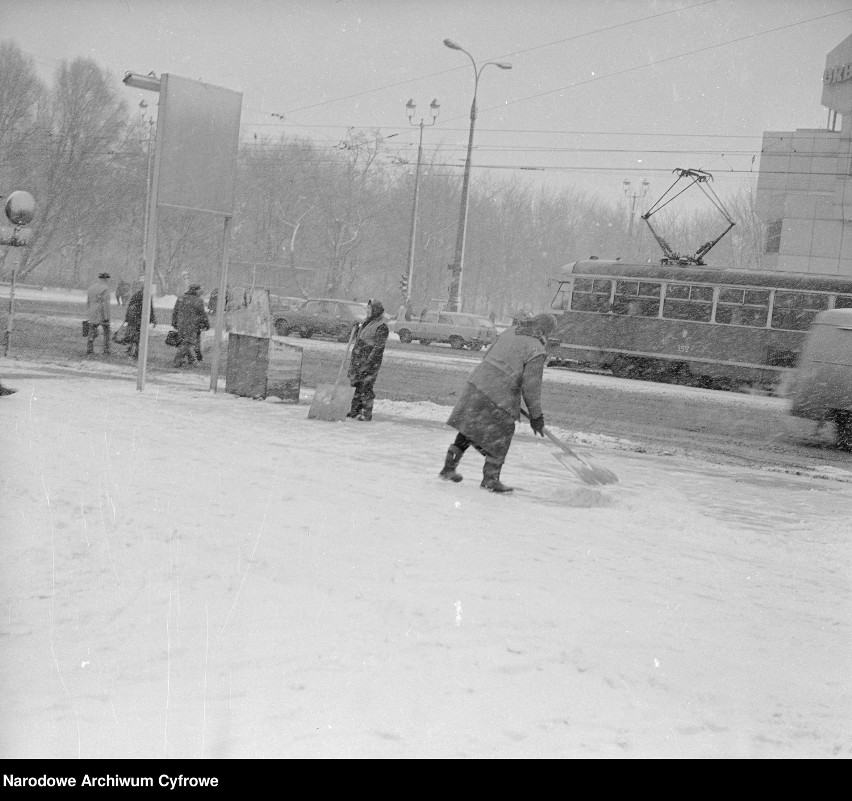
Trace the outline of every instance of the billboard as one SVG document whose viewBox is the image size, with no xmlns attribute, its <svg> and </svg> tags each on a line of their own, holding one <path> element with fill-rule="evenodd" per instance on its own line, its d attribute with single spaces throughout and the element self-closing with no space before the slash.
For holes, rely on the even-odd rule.
<svg viewBox="0 0 852 801">
<path fill-rule="evenodd" d="M 160 105 L 158 114 L 157 139 L 159 168 L 157 205 L 178 207 L 228 216 L 233 213 L 237 155 L 242 98 L 241 93 L 173 75 L 163 74 L 161 78 Z"/>
</svg>

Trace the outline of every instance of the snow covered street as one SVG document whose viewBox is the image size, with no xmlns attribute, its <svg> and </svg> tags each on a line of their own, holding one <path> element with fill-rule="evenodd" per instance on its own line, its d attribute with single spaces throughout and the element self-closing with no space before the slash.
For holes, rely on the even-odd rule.
<svg viewBox="0 0 852 801">
<path fill-rule="evenodd" d="M 723 467 L 639 452 L 628 443 L 555 431 L 620 477 L 613 487 L 585 487 L 552 456 L 553 446 L 520 425 L 502 475 L 518 492 L 502 497 L 480 490 L 482 458 L 471 451 L 461 462 L 462 484 L 445 483 L 436 477 L 454 433 L 444 425 L 449 407 L 377 400 L 373 423 L 308 421 L 309 390 L 298 405 L 241 398 L 209 390 L 206 375 L 184 375 L 153 381 L 140 393 L 131 377 L 58 370 L 37 363 L 2 361 L 0 378 L 19 392 L 0 400 L 2 491 L 2 744 L 2 758 L 270 758 L 851 757 L 852 707 L 849 688 L 852 485 L 831 475 L 796 476 Z"/>
</svg>

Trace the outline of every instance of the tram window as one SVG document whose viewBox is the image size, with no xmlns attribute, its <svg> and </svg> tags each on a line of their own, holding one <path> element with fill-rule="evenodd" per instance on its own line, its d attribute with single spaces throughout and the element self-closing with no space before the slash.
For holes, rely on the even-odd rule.
<svg viewBox="0 0 852 801">
<path fill-rule="evenodd" d="M 818 312 L 828 308 L 828 296 L 816 293 L 776 292 L 775 300 L 772 318 L 772 327 L 789 330 L 807 330 Z"/>
<path fill-rule="evenodd" d="M 722 287 L 720 290 L 715 319 L 715 323 L 754 327 L 765 327 L 768 313 L 769 291 L 763 290 L 747 290 Z"/>
<path fill-rule="evenodd" d="M 663 317 L 671 319 L 688 320 L 703 322 L 710 322 L 712 311 L 713 287 L 684 284 L 668 284 L 663 309 Z"/>
<path fill-rule="evenodd" d="M 744 304 L 755 305 L 768 306 L 770 295 L 769 290 L 746 290 L 744 296 Z"/>
<path fill-rule="evenodd" d="M 673 300 L 667 297 L 664 303 L 663 310 L 663 316 L 670 319 L 689 320 L 701 322 L 710 322 L 712 310 L 712 303 L 695 302 L 691 301 Z"/>
<path fill-rule="evenodd" d="M 719 302 L 722 303 L 743 304 L 744 290 L 740 289 L 721 288 L 719 296 Z"/>
<path fill-rule="evenodd" d="M 656 317 L 659 312 L 661 289 L 661 284 L 649 282 L 629 281 L 617 281 L 615 295 L 612 309 L 613 313 L 621 315 L 649 317 Z"/>
<path fill-rule="evenodd" d="M 713 297 L 713 288 L 709 286 L 691 286 L 690 299 L 694 301 L 712 303 Z"/>
<path fill-rule="evenodd" d="M 734 304 L 724 305 L 720 303 L 717 307 L 716 312 L 715 322 L 725 324 L 753 327 L 765 327 L 767 319 L 768 311 L 767 307 L 746 306 Z"/>
<path fill-rule="evenodd" d="M 611 279 L 599 279 L 577 278 L 574 283 L 571 301 L 571 309 L 577 311 L 587 311 L 605 313 L 610 310 Z"/>
<path fill-rule="evenodd" d="M 776 292 L 775 303 L 775 307 L 802 309 L 824 310 L 828 308 L 828 296 L 816 293 L 794 292 L 784 292 L 780 291 Z"/>
<path fill-rule="evenodd" d="M 667 299 L 688 300 L 690 287 L 688 284 L 669 284 L 666 295 L 667 295 Z"/>
<path fill-rule="evenodd" d="M 838 295 L 835 299 L 835 303 L 834 308 L 852 308 L 852 296 L 846 295 Z"/>
</svg>

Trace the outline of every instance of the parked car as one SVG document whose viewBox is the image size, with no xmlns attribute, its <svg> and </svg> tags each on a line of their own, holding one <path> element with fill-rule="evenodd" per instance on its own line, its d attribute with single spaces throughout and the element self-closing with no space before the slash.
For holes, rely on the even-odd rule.
<svg viewBox="0 0 852 801">
<path fill-rule="evenodd" d="M 396 332 L 401 342 L 409 343 L 417 339 L 423 346 L 434 342 L 447 343 L 456 349 L 468 348 L 472 350 L 478 350 L 493 343 L 497 337 L 497 329 L 489 318 L 471 314 L 451 312 L 426 312 L 420 319 L 404 320 L 396 320 L 391 323 L 392 330 Z"/>
<path fill-rule="evenodd" d="M 304 338 L 309 338 L 315 335 L 335 338 L 339 341 L 346 342 L 354 325 L 367 319 L 367 303 L 337 299 L 319 298 L 307 300 L 296 309 L 287 309 L 271 304 L 271 315 L 275 331 L 280 337 L 297 333 Z"/>
<path fill-rule="evenodd" d="M 845 308 L 828 310 L 817 314 L 807 335 L 793 374 L 784 393 L 791 399 L 790 413 L 794 416 L 816 420 L 821 422 L 832 421 L 835 425 L 837 446 L 844 450 L 852 450 L 852 309 Z"/>
<path fill-rule="evenodd" d="M 275 314 L 297 309 L 305 303 L 306 298 L 302 297 L 296 297 L 282 296 L 270 293 L 270 308 L 274 317 Z"/>
</svg>

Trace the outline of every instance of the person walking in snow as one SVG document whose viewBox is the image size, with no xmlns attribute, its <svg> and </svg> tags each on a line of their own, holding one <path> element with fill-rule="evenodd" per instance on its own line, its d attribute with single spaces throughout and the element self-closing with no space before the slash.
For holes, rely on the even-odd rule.
<svg viewBox="0 0 852 801">
<path fill-rule="evenodd" d="M 127 354 L 135 358 L 138 357 L 143 309 L 143 295 L 144 279 L 138 279 L 135 285 L 134 291 L 127 302 L 125 321 L 127 325 L 127 334 L 124 342 L 127 346 Z M 153 301 L 150 310 L 150 323 L 156 325 Z"/>
<path fill-rule="evenodd" d="M 500 475 L 520 414 L 522 398 L 526 406 L 533 432 L 543 437 L 544 423 L 541 401 L 543 371 L 547 357 L 546 346 L 548 336 L 555 329 L 557 322 L 553 314 L 543 313 L 504 331 L 490 347 L 481 361 L 468 377 L 465 389 L 446 423 L 459 432 L 446 454 L 445 464 L 439 474 L 442 479 L 457 482 L 463 480 L 456 468 L 470 444 L 485 457 L 481 487 L 496 493 L 510 492 L 513 488 L 501 483 Z"/>
<path fill-rule="evenodd" d="M 382 363 L 384 350 L 389 334 L 389 329 L 384 320 L 384 306 L 379 300 L 369 300 L 367 318 L 357 326 L 348 373 L 349 380 L 355 391 L 347 417 L 363 421 L 371 421 L 375 394 L 373 389 Z"/>
<path fill-rule="evenodd" d="M 109 273 L 104 272 L 99 274 L 97 282 L 88 288 L 87 295 L 87 318 L 88 322 L 87 355 L 94 354 L 94 343 L 99 327 L 103 329 L 102 333 L 104 337 L 103 352 L 105 356 L 110 354 L 110 301 L 111 291 L 108 281 L 110 277 Z"/>
<path fill-rule="evenodd" d="M 176 300 L 172 315 L 172 327 L 178 331 L 179 343 L 174 360 L 174 367 L 182 367 L 185 360 L 188 366 L 192 366 L 200 355 L 200 332 L 209 329 L 209 320 L 204 307 L 204 302 L 200 296 L 201 286 L 197 284 L 193 284 L 188 288 L 187 292 Z"/>
</svg>

